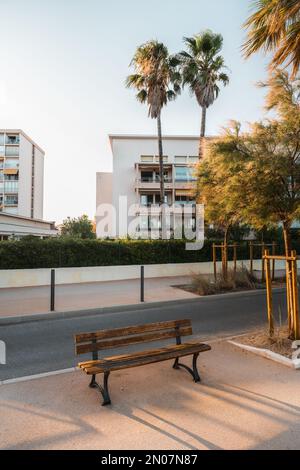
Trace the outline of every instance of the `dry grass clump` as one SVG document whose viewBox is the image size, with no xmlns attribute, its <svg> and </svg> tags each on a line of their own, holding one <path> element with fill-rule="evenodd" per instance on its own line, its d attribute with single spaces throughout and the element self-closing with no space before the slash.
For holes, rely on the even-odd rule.
<svg viewBox="0 0 300 470">
<path fill-rule="evenodd" d="M 257 281 L 253 275 L 244 267 L 243 267 L 236 270 L 236 272 L 232 269 L 228 269 L 227 277 L 225 278 L 222 273 L 218 273 L 216 280 L 207 275 L 200 274 L 196 274 L 193 276 L 192 287 L 193 291 L 199 295 L 211 295 L 224 292 L 232 291 L 244 288 L 249 289 L 255 289 Z"/>
<path fill-rule="evenodd" d="M 257 330 L 246 336 L 243 336 L 237 339 L 239 343 L 263 349 L 267 349 L 279 354 L 283 355 L 289 358 L 291 358 L 294 351 L 292 348 L 293 341 L 288 338 L 289 334 L 288 326 L 282 326 L 275 328 L 274 332 L 274 336 L 270 337 L 268 331 L 264 329 Z"/>
</svg>

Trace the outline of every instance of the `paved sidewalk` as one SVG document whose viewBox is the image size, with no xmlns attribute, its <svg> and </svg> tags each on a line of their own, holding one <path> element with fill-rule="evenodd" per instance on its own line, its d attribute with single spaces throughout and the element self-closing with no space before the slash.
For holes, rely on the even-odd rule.
<svg viewBox="0 0 300 470">
<path fill-rule="evenodd" d="M 96 391 L 87 388 L 88 379 L 81 371 L 18 383 L 0 386 L 0 432 L 2 449 L 196 449 L 300 449 L 300 376 L 298 372 L 254 355 L 242 351 L 227 343 L 212 343 L 213 351 L 200 355 L 199 362 L 203 383 L 195 384 L 184 370 L 175 371 L 168 362 L 112 373 L 110 378 L 112 407 L 100 407 L 100 397 Z"/>
<path fill-rule="evenodd" d="M 58 311 L 65 311 L 125 305 L 139 304 L 140 300 L 140 279 L 133 280 L 116 281 L 96 283 L 61 285 L 56 287 L 56 294 L 55 309 Z M 24 288 L 18 288 L 0 289 L 0 317 L 40 313 L 48 313 L 50 309 L 50 287 L 26 287 Z M 198 296 L 183 290 L 171 286 L 185 284 L 190 282 L 191 278 L 186 276 L 170 277 L 150 279 L 145 279 L 145 301 L 150 302 L 197 298 Z"/>
</svg>

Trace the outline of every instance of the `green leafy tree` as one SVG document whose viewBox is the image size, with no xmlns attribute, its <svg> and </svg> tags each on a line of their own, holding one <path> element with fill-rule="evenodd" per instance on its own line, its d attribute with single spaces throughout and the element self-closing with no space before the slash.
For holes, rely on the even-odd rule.
<svg viewBox="0 0 300 470">
<path fill-rule="evenodd" d="M 62 236 L 67 237 L 86 239 L 95 239 L 96 237 L 94 226 L 93 222 L 89 219 L 87 215 L 83 215 L 77 218 L 72 218 L 68 217 L 68 218 L 64 220 L 60 228 L 61 234 Z"/>
<path fill-rule="evenodd" d="M 292 67 L 294 78 L 299 70 L 300 62 L 300 4 L 299 0 L 255 0 L 254 5 L 255 11 L 247 20 L 244 26 L 248 29 L 248 37 L 243 47 L 246 58 L 262 49 L 267 52 L 273 52 L 274 54 L 271 64 L 272 70 L 284 64 Z"/>
<path fill-rule="evenodd" d="M 299 81 L 290 79 L 286 72 L 277 71 L 272 74 L 267 82 L 260 85 L 268 88 L 268 93 L 266 99 L 267 109 L 274 109 L 278 116 L 265 122 L 253 123 L 248 132 L 241 133 L 239 123 L 233 123 L 227 128 L 224 136 L 219 138 L 212 146 L 211 152 L 218 157 L 214 159 L 217 168 L 223 176 L 223 181 L 218 180 L 216 196 L 211 192 L 211 198 L 218 197 L 222 202 L 225 213 L 228 208 L 236 208 L 242 221 L 258 229 L 263 229 L 282 224 L 286 254 L 290 254 L 291 246 L 291 227 L 294 221 L 299 220 L 300 216 L 300 119 L 299 96 Z"/>
<path fill-rule="evenodd" d="M 170 56 L 167 47 L 162 43 L 152 40 L 138 47 L 134 56 L 131 62 L 131 66 L 133 66 L 135 73 L 127 77 L 126 84 L 128 88 L 133 88 L 137 90 L 136 99 L 142 103 L 146 103 L 149 110 L 149 117 L 157 120 L 158 144 L 159 163 L 160 185 L 160 203 L 163 204 L 165 196 L 164 185 L 163 149 L 162 138 L 161 116 L 162 108 L 170 101 L 175 100 L 181 89 L 181 77 L 178 68 L 178 62 L 176 58 Z"/>
<path fill-rule="evenodd" d="M 187 50 L 181 52 L 176 56 L 179 60 L 182 77 L 183 86 L 187 85 L 189 87 L 191 94 L 195 96 L 199 105 L 202 109 L 201 126 L 199 153 L 201 157 L 201 139 L 205 136 L 206 126 L 206 119 L 207 109 L 214 103 L 218 96 L 220 91 L 220 84 L 226 86 L 229 82 L 229 76 L 224 72 L 225 66 L 224 58 L 220 54 L 223 43 L 223 37 L 219 34 L 214 34 L 212 31 L 208 30 L 200 34 L 184 39 Z"/>
<path fill-rule="evenodd" d="M 227 244 L 230 230 L 243 222 L 242 217 L 240 199 L 236 191 L 237 187 L 236 180 L 240 170 L 240 164 L 238 159 L 234 159 L 228 158 L 227 149 L 228 142 L 231 138 L 231 133 L 229 136 L 227 131 L 222 137 L 212 140 L 209 144 L 205 146 L 204 158 L 200 160 L 197 171 L 197 201 L 205 205 L 205 219 L 209 224 L 213 224 L 216 230 L 223 232 L 224 244 Z"/>
</svg>

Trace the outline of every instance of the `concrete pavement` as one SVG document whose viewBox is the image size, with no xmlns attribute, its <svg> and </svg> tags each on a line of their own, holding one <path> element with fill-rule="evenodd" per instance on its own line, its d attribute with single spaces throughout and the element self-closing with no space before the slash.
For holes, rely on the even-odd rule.
<svg viewBox="0 0 300 470">
<path fill-rule="evenodd" d="M 100 397 L 97 391 L 88 388 L 88 379 L 81 371 L 19 383 L 0 386 L 0 432 L 2 449 L 143 449 L 168 450 L 191 449 L 300 449 L 300 443 L 300 381 L 299 372 L 237 349 L 227 343 L 212 343 L 213 350 L 199 356 L 199 367 L 203 383 L 195 384 L 185 370 L 173 371 L 170 361 L 112 373 L 110 380 L 112 407 L 100 407 Z M 188 364 L 191 358 L 185 358 L 184 362 Z"/>
<path fill-rule="evenodd" d="M 74 355 L 73 335 L 77 333 L 152 322 L 188 318 L 192 320 L 194 334 L 202 338 L 212 339 L 242 333 L 261 325 L 266 324 L 266 295 L 264 291 L 251 291 L 168 302 L 107 309 L 99 313 L 84 311 L 70 317 L 66 316 L 61 318 L 59 314 L 54 318 L 41 321 L 31 321 L 27 323 L 0 325 L 0 340 L 6 341 L 7 353 L 7 364 L 0 366 L 0 380 L 8 379 L 73 367 L 77 363 L 77 359 Z M 280 308 L 283 313 L 285 308 L 285 293 L 281 290 L 274 290 L 274 312 L 276 317 Z M 127 349 L 119 349 L 120 354 Z M 82 355 L 81 360 L 86 358 Z"/>
<path fill-rule="evenodd" d="M 98 308 L 121 305 L 128 305 L 135 304 L 140 302 L 140 279 L 115 281 L 96 283 L 61 285 L 56 287 L 56 291 L 55 310 L 60 311 L 76 310 L 85 309 Z M 50 287 L 44 287 L 5 288 L 0 289 L 0 317 L 13 316 L 40 313 L 48 313 L 50 309 Z M 169 277 L 149 279 L 145 279 L 145 301 L 147 302 L 197 298 L 198 296 L 184 290 L 173 287 L 175 285 L 188 284 L 191 280 L 191 276 L 177 276 L 175 277 Z"/>
</svg>

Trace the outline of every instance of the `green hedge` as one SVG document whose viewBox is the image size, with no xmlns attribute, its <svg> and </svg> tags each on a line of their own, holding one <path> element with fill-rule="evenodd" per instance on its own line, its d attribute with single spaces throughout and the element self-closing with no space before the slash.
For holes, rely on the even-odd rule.
<svg viewBox="0 0 300 470">
<path fill-rule="evenodd" d="M 117 241 L 89 240 L 55 238 L 45 240 L 35 239 L 16 241 L 0 241 L 0 269 L 19 269 L 42 268 L 73 267 L 148 264 L 180 263 L 210 261 L 212 257 L 212 247 L 213 240 L 207 240 L 201 251 L 185 251 L 185 240 L 155 241 L 134 240 L 130 241 L 125 240 Z M 246 259 L 250 257 L 247 242 L 243 242 L 238 249 L 238 259 Z M 299 241 L 294 241 L 294 247 L 299 252 L 300 245 Z M 260 249 L 255 249 L 255 258 L 260 258 Z M 278 253 L 283 253 L 283 244 L 278 249 Z M 220 259 L 220 250 L 218 250 L 218 259 Z"/>
</svg>

